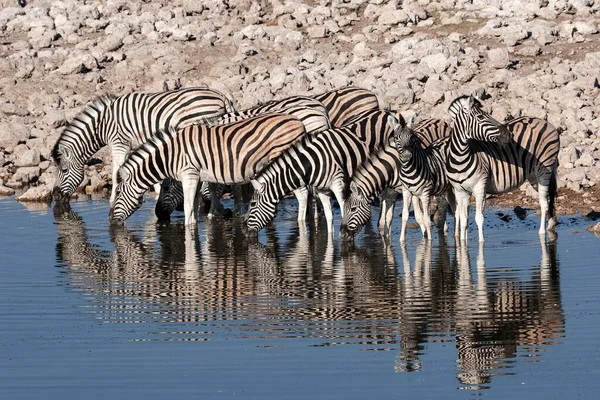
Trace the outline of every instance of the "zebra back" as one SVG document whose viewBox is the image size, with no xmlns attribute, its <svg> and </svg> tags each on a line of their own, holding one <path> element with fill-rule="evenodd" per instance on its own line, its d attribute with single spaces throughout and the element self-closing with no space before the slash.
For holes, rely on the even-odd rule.
<svg viewBox="0 0 600 400">
<path fill-rule="evenodd" d="M 295 96 L 284 99 L 273 101 L 245 110 L 225 114 L 211 120 L 208 124 L 212 125 L 225 124 L 239 121 L 262 114 L 275 112 L 293 115 L 302 121 L 305 127 L 307 133 L 315 133 L 330 128 L 329 120 L 327 111 L 322 103 L 312 98 L 304 96 Z"/>
<path fill-rule="evenodd" d="M 323 104 L 327 110 L 330 122 L 332 127 L 340 127 L 346 125 L 355 117 L 369 111 L 379 110 L 379 104 L 376 95 L 368 90 L 355 87 L 347 87 L 316 95 L 312 97 Z"/>
<path fill-rule="evenodd" d="M 184 168 L 193 168 L 200 171 L 200 180 L 221 183 L 241 183 L 247 181 L 259 172 L 305 135 L 304 127 L 300 120 L 290 115 L 273 113 L 265 114 L 235 123 L 215 126 L 203 125 L 192 125 L 178 131 L 172 128 L 168 131 L 161 131 L 131 153 L 121 169 L 125 175 L 133 177 L 133 183 L 145 187 L 168 177 L 177 177 Z"/>
</svg>

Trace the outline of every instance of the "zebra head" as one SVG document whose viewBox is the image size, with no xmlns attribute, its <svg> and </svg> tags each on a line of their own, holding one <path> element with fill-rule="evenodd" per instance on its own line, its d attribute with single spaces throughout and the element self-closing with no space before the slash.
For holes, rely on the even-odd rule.
<svg viewBox="0 0 600 400">
<path fill-rule="evenodd" d="M 247 214 L 245 219 L 244 232 L 246 236 L 257 236 L 259 231 L 270 222 L 273 220 L 277 212 L 277 207 L 278 201 L 272 199 L 272 197 L 267 189 L 266 184 L 257 180 L 250 180 L 254 188 L 254 192 L 250 202 Z"/>
<path fill-rule="evenodd" d="M 123 165 L 119 170 L 117 179 L 116 198 L 109 211 L 109 222 L 116 224 L 121 224 L 135 211 L 142 205 L 142 197 L 145 190 L 141 189 L 132 182 L 130 171 Z"/>
<path fill-rule="evenodd" d="M 487 142 L 497 143 L 501 145 L 505 145 L 511 141 L 512 135 L 505 125 L 493 118 L 490 114 L 483 110 L 481 102 L 472 96 L 461 96 L 454 100 L 449 107 L 449 112 L 454 124 L 453 130 L 466 139 L 470 139 Z"/>
<path fill-rule="evenodd" d="M 343 241 L 351 241 L 361 229 L 371 218 L 371 201 L 355 183 L 352 180 L 346 187 L 344 193 L 345 202 L 344 203 L 344 214 L 342 218 L 340 229 L 340 239 Z"/>
<path fill-rule="evenodd" d="M 71 196 L 84 179 L 85 160 L 78 156 L 77 152 L 71 144 L 65 140 L 59 139 L 52 151 L 52 157 L 57 165 L 57 175 L 56 184 L 53 190 L 53 198 L 56 203 L 64 203 L 68 202 Z"/>
<path fill-rule="evenodd" d="M 411 119 L 407 125 L 401 125 L 395 129 L 393 136 L 394 144 L 399 153 L 399 157 L 403 164 L 411 160 L 415 150 L 420 144 L 418 139 L 413 130 L 414 123 L 416 119 L 416 113 Z"/>
<path fill-rule="evenodd" d="M 107 126 L 111 119 L 106 117 L 107 111 L 115 100 L 114 96 L 107 95 L 98 98 L 87 104 L 85 108 L 75 116 L 73 120 L 67 125 L 53 148 L 51 155 L 58 168 L 57 178 L 53 193 L 54 200 L 58 203 L 68 202 L 71 196 L 84 179 L 85 164 L 90 157 L 106 144 L 102 136 L 106 134 L 108 129 L 114 129 L 114 125 Z"/>
</svg>

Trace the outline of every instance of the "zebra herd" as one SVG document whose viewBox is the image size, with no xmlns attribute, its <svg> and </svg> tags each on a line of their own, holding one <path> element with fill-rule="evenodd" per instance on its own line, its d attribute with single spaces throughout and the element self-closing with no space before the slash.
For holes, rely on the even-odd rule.
<svg viewBox="0 0 600 400">
<path fill-rule="evenodd" d="M 299 199 L 298 222 L 304 224 L 311 192 L 321 201 L 329 233 L 334 231 L 331 194 L 338 200 L 341 212 L 340 239 L 351 240 L 370 219 L 371 203 L 380 197 L 379 231 L 385 236 L 389 235 L 397 194 L 404 196 L 400 240 L 404 242 L 410 204 L 424 237 L 431 238 L 430 202 L 433 195 L 438 200 L 438 229 L 446 231 L 446 214 L 449 207 L 455 217 L 454 236 L 466 241 L 470 197 L 474 194 L 479 241 L 483 242 L 483 209 L 486 194 L 513 191 L 528 180 L 538 191 L 541 211 L 540 236 L 556 225 L 554 206 L 556 196 L 559 134 L 552 124 L 540 119 L 525 116 L 502 124 L 484 110 L 481 102 L 470 95 L 458 97 L 449 106 L 450 125 L 439 119 L 427 119 L 417 123 L 414 117 L 407 123 L 398 112 L 380 109 L 377 97 L 371 91 L 349 86 L 311 97 L 295 96 L 271 102 L 243 111 L 236 111 L 228 98 L 219 92 L 204 88 L 180 89 L 151 94 L 135 93 L 117 97 L 105 96 L 93 101 L 78 114 L 59 137 L 52 154 L 58 166 L 58 179 L 52 194 L 56 202 L 66 202 L 83 181 L 85 164 L 93 154 L 106 145 L 111 147 L 113 175 L 109 220 L 120 224 L 140 206 L 143 194 L 151 187 L 162 188 L 156 207 L 156 216 L 166 220 L 175 208 L 183 208 L 186 226 L 196 224 L 200 197 L 210 197 L 211 213 L 225 213 L 220 201 L 224 185 L 234 185 L 234 193 L 239 194 L 238 184 L 250 182 L 254 190 L 243 225 L 247 235 L 254 236 L 276 216 L 278 202 L 291 192 Z"/>
</svg>

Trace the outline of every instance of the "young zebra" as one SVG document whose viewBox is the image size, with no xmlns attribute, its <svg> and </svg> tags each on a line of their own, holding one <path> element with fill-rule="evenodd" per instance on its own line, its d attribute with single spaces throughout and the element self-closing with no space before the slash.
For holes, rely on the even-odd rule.
<svg viewBox="0 0 600 400">
<path fill-rule="evenodd" d="M 548 230 L 552 231 L 556 223 L 554 205 L 557 190 L 556 173 L 559 148 L 559 133 L 552 125 L 541 119 L 526 117 L 518 118 L 503 124 L 493 119 L 491 115 L 484 111 L 480 102 L 471 96 L 463 96 L 454 100 L 448 109 L 453 121 L 453 127 L 447 161 L 448 176 L 453 187 L 457 202 L 456 220 L 459 226 L 461 240 L 467 240 L 468 211 L 471 193 L 476 197 L 476 220 L 480 242 L 484 241 L 483 226 L 484 219 L 483 212 L 486 193 L 505 193 L 516 189 L 528 180 L 538 191 L 541 210 L 541 219 L 539 234 L 544 236 L 546 218 L 549 218 Z"/>
<path fill-rule="evenodd" d="M 378 110 L 379 108 L 378 100 L 375 94 L 367 90 L 354 87 L 347 87 L 316 95 L 312 97 L 323 104 L 327 110 L 331 126 L 335 128 L 342 127 L 358 116 L 366 112 Z"/>
<path fill-rule="evenodd" d="M 342 193 L 345 180 L 372 152 L 377 151 L 378 147 L 389 139 L 394 130 L 404 125 L 404 120 L 387 111 L 371 111 L 353 124 L 340 128 L 335 128 L 324 131 L 318 135 L 305 137 L 302 141 L 289 149 L 271 165 L 266 168 L 260 175 L 251 181 L 255 189 L 246 219 L 247 235 L 254 235 L 275 217 L 278 202 L 285 194 L 307 185 L 312 186 L 323 204 L 329 232 L 333 234 L 333 218 L 328 190 L 332 191 L 343 209 Z"/>
<path fill-rule="evenodd" d="M 189 88 L 157 93 L 133 93 L 117 97 L 111 96 L 103 96 L 89 103 L 64 130 L 52 150 L 52 156 L 58 166 L 58 179 L 52 194 L 56 202 L 67 202 L 84 178 L 84 167 L 89 158 L 104 146 L 109 145 L 111 149 L 113 168 L 113 185 L 110 202 L 114 202 L 117 172 L 131 148 L 135 148 L 161 129 L 180 128 L 191 124 L 200 119 L 219 115 L 233 110 L 231 103 L 224 95 L 214 90 L 197 88 Z"/>
<path fill-rule="evenodd" d="M 233 123 L 263 114 L 275 112 L 293 115 L 304 124 L 307 134 L 315 134 L 330 127 L 327 111 L 322 103 L 312 98 L 303 96 L 295 96 L 274 101 L 246 110 L 231 112 L 202 121 L 212 126 Z M 183 205 L 171 202 L 183 201 L 183 193 L 180 185 L 170 185 L 165 191 L 165 196 L 159 196 L 155 210 L 157 217 L 168 220 L 172 211 Z M 221 214 L 225 214 L 219 200 L 224 188 L 221 184 L 210 184 L 211 194 L 209 217 L 218 210 Z M 306 199 L 299 198 L 300 205 L 298 219 L 304 221 L 306 214 Z M 233 194 L 237 192 L 236 187 Z"/>
<path fill-rule="evenodd" d="M 198 202 L 197 192 L 199 180 L 230 184 L 247 182 L 297 141 L 306 135 L 304 126 L 300 120 L 289 114 L 267 114 L 230 124 L 216 126 L 200 125 L 193 125 L 177 131 L 172 128 L 168 131 L 161 131 L 131 153 L 119 171 L 120 181 L 117 186 L 117 197 L 110 210 L 109 219 L 114 222 L 121 223 L 139 207 L 142 194 L 152 185 L 170 177 L 183 181 L 185 225 L 195 224 Z"/>
<path fill-rule="evenodd" d="M 394 138 L 400 139 L 399 151 L 396 142 L 390 141 L 360 166 L 346 186 L 344 194 L 345 198 L 345 210 L 340 230 L 340 239 L 350 241 L 371 218 L 371 203 L 380 193 L 384 193 L 385 202 L 391 208 L 391 212 L 382 211 L 386 219 L 381 233 L 385 236 L 389 233 L 397 193 L 401 191 L 403 195 L 402 227 L 399 241 L 404 242 L 411 200 L 415 210 L 415 216 L 424 235 L 431 237 L 428 209 L 429 196 L 434 195 L 438 196 L 444 194 L 450 187 L 445 175 L 445 153 L 451 129 L 442 119 L 427 119 L 417 124 L 412 128 L 407 126 L 395 131 Z M 443 201 L 438 197 L 441 203 L 439 226 L 443 226 L 447 202 Z"/>
</svg>

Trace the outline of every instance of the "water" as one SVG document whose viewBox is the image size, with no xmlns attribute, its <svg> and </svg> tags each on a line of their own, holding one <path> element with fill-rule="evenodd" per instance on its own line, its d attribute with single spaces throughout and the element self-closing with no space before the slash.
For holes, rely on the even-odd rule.
<svg viewBox="0 0 600 400">
<path fill-rule="evenodd" d="M 598 334 L 600 330 L 600 239 L 584 230 L 591 223 L 576 217 L 561 217 L 556 244 L 539 243 L 536 216 L 503 222 L 497 210 L 487 211 L 486 243 L 481 249 L 472 231 L 468 248 L 455 248 L 453 239 L 422 242 L 418 230 L 410 230 L 406 247 L 397 243 L 399 222 L 395 221 L 391 246 L 385 246 L 371 228 L 359 236 L 355 248 L 347 248 L 325 233 L 325 225 L 311 226 L 307 235 L 300 232 L 295 221 L 295 201 L 284 201 L 273 226 L 260 233 L 259 242 L 247 242 L 241 232 L 241 220 L 209 221 L 202 217 L 196 234 L 182 226 L 182 214 L 171 224 L 157 225 L 153 218 L 153 201 L 148 201 L 119 229 L 108 226 L 108 202 L 103 200 L 74 202 L 70 211 L 31 205 L 31 210 L 11 199 L 1 199 L 2 228 L 0 235 L 0 391 L 1 399 L 162 398 L 345 399 L 386 399 L 417 395 L 421 398 L 462 398 L 484 396 L 490 398 L 596 398 L 600 385 Z"/>
</svg>

